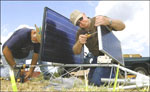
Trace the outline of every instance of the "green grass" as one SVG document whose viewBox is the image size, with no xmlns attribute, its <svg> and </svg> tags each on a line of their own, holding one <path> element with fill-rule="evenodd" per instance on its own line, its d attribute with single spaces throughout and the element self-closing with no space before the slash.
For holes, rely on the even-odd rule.
<svg viewBox="0 0 150 92">
<path fill-rule="evenodd" d="M 23 83 L 17 83 L 18 92 L 19 91 L 33 91 L 31 92 L 36 91 L 42 92 L 44 91 L 48 92 L 52 91 L 50 92 L 55 91 L 55 92 L 58 90 L 54 89 L 54 87 L 52 86 L 47 88 L 43 88 L 46 86 L 50 84 L 52 82 L 49 80 L 44 80 L 42 74 L 39 74 L 41 75 L 36 78 L 31 79 L 29 82 Z M 80 85 L 76 83 L 74 84 L 73 88 L 69 89 L 62 88 L 61 92 L 62 91 L 66 91 L 65 92 L 71 91 L 76 92 L 91 92 L 89 91 L 98 92 L 111 92 L 114 90 L 110 90 L 109 88 L 113 88 L 113 85 L 115 84 L 111 83 L 110 84 L 109 86 L 105 84 L 99 87 L 91 85 L 86 84 L 88 83 L 88 82 L 87 78 L 86 78 L 82 80 L 83 82 L 84 83 Z M 114 91 L 116 92 L 123 92 L 121 91 L 126 92 L 150 92 L 150 88 L 148 87 L 140 88 L 136 87 L 138 88 L 130 89 L 119 89 Z M 5 90 L 6 92 L 8 91 L 12 91 L 12 89 L 11 82 L 9 81 L 5 81 L 3 80 L 1 84 L 1 86 L 2 90 L 0 90 L 1 91 Z M 117 83 L 116 86 L 117 89 L 118 87 L 119 86 L 124 85 L 122 84 Z M 54 74 L 58 76 L 60 75 Z M 9 90 L 6 90 L 7 88 Z"/>
</svg>

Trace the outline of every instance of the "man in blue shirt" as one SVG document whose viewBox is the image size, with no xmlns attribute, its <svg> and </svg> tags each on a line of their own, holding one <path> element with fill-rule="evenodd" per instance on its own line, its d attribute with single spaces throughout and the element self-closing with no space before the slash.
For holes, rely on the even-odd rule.
<svg viewBox="0 0 150 92">
<path fill-rule="evenodd" d="M 41 31 L 35 24 L 36 30 L 27 28 L 23 28 L 19 29 L 13 33 L 13 34 L 4 44 L 2 49 L 4 57 L 6 58 L 4 58 L 5 60 L 3 61 L 7 61 L 7 63 L 12 67 L 10 68 L 14 68 L 15 65 L 20 63 L 25 64 L 25 61 L 28 59 L 32 59 L 31 64 L 32 65 L 36 65 L 38 61 L 39 53 L 40 44 L 41 40 Z M 25 79 L 30 78 L 34 70 L 34 67 L 30 67 L 30 68 L 29 72 L 25 75 Z M 47 68 L 43 67 L 41 69 L 42 72 L 46 72 L 47 70 Z M 43 62 L 38 62 L 41 63 Z"/>
</svg>

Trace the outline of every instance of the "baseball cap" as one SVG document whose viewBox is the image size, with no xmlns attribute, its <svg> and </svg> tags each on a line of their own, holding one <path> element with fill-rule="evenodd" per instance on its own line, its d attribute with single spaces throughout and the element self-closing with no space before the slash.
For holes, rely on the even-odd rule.
<svg viewBox="0 0 150 92">
<path fill-rule="evenodd" d="M 35 23 L 36 33 L 36 37 L 39 43 L 41 43 L 41 36 L 42 28 L 40 26 L 39 29 Z"/>
<path fill-rule="evenodd" d="M 83 15 L 83 12 L 82 14 L 79 10 L 74 10 L 71 14 L 70 16 L 70 20 L 75 26 L 77 22 Z"/>
</svg>

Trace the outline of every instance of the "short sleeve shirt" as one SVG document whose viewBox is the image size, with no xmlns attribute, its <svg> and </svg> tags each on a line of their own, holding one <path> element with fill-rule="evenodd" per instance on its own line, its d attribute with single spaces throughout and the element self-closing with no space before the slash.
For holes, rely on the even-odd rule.
<svg viewBox="0 0 150 92">
<path fill-rule="evenodd" d="M 20 29 L 14 32 L 12 36 L 4 43 L 3 48 L 3 50 L 6 45 L 11 51 L 13 56 L 13 57 L 18 59 L 22 59 L 28 56 L 30 51 L 33 50 L 34 50 L 34 53 L 39 53 L 40 44 L 38 43 L 32 43 L 31 38 L 31 33 L 32 29 L 25 28 L 21 28 L 23 29 Z"/>
<path fill-rule="evenodd" d="M 87 43 L 85 44 L 86 46 L 89 50 L 89 52 L 90 52 L 95 56 L 104 55 L 104 53 L 100 52 L 98 46 L 98 34 L 95 34 L 95 35 L 87 39 Z M 80 28 L 77 33 L 76 36 L 76 42 L 78 39 L 80 34 L 81 35 L 82 34 L 93 33 L 97 31 L 97 27 L 95 25 L 94 27 L 95 21 L 95 17 L 90 19 L 91 23 L 89 28 L 88 29 Z M 102 30 L 104 29 L 104 31 L 106 27 L 105 26 L 101 26 Z"/>
</svg>

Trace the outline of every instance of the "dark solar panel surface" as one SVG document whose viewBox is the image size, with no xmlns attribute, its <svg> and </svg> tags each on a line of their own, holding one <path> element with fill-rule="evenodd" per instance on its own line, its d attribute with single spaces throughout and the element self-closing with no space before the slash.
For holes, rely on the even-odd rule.
<svg viewBox="0 0 150 92">
<path fill-rule="evenodd" d="M 83 61 L 83 59 L 82 60 L 81 56 L 83 57 L 83 54 L 78 55 L 74 55 L 72 49 L 73 46 L 75 42 L 75 38 L 77 29 L 77 27 L 76 27 L 65 17 L 50 9 L 46 7 L 44 11 L 43 23 L 42 30 L 42 40 L 40 52 L 40 57 L 41 61 L 46 61 L 51 62 L 62 63 L 69 64 L 78 63 L 82 63 Z"/>
<path fill-rule="evenodd" d="M 111 57 L 114 61 L 123 65 L 124 65 L 124 61 L 122 56 L 121 43 L 120 42 L 113 33 L 114 32 L 109 31 L 106 27 L 103 26 L 99 27 L 98 28 L 98 32 L 101 32 L 97 34 L 101 34 L 102 35 L 98 35 L 100 39 L 99 40 L 99 50 Z"/>
</svg>

